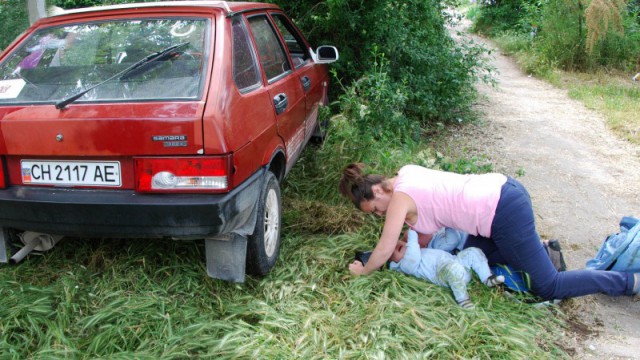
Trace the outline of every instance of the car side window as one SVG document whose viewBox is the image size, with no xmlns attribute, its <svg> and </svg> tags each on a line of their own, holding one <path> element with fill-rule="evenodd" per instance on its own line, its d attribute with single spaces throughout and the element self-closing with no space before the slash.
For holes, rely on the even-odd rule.
<svg viewBox="0 0 640 360">
<path fill-rule="evenodd" d="M 249 18 L 249 22 L 256 44 L 262 66 L 266 76 L 269 82 L 275 81 L 278 77 L 292 70 L 290 63 L 274 29 L 271 25 L 267 17 L 263 15 L 260 15 Z"/>
<path fill-rule="evenodd" d="M 242 18 L 238 17 L 232 20 L 233 54 L 233 78 L 237 86 L 241 92 L 246 92 L 258 86 L 260 81 L 260 75 L 255 56 L 253 52 L 249 35 Z"/>
<path fill-rule="evenodd" d="M 277 14 L 272 14 L 275 24 L 285 40 L 286 45 L 292 58 L 293 63 L 296 68 L 304 64 L 310 57 L 306 45 L 295 28 L 291 23 L 284 15 L 275 13 Z"/>
</svg>

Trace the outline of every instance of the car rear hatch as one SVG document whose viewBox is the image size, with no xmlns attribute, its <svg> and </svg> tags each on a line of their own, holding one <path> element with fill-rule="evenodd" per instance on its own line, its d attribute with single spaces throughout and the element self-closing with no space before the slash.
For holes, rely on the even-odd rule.
<svg viewBox="0 0 640 360">
<path fill-rule="evenodd" d="M 203 152 L 202 114 L 204 110 L 203 94 L 206 88 L 208 48 L 212 18 L 153 17 L 109 20 L 102 19 L 42 28 L 34 32 L 0 63 L 0 153 L 5 156 L 8 185 L 117 188 L 122 189 L 135 189 L 135 159 L 139 157 L 195 156 Z"/>
<path fill-rule="evenodd" d="M 198 102 L 163 104 L 159 103 L 145 104 L 91 104 L 73 105 L 61 112 L 50 105 L 19 107 L 0 107 L 1 128 L 0 133 L 0 151 L 6 155 L 9 184 L 75 186 L 103 186 L 133 189 L 133 157 L 153 155 L 160 156 L 195 155 L 202 149 L 202 128 L 201 124 L 202 104 Z"/>
</svg>

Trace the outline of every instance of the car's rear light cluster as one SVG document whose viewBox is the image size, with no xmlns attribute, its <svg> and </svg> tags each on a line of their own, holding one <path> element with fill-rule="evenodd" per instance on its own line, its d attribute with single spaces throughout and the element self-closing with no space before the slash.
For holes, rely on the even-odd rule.
<svg viewBox="0 0 640 360">
<path fill-rule="evenodd" d="M 0 189 L 5 188 L 6 186 L 5 174 L 4 167 L 4 162 L 3 158 L 0 157 Z"/>
<path fill-rule="evenodd" d="M 135 158 L 136 191 L 143 192 L 161 192 L 225 192 L 229 190 L 229 183 L 230 159 L 226 157 L 173 157 L 169 158 Z"/>
</svg>

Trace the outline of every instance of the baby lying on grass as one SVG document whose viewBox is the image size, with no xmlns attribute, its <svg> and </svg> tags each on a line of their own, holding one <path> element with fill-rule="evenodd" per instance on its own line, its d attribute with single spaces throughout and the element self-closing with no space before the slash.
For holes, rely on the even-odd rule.
<svg viewBox="0 0 640 360">
<path fill-rule="evenodd" d="M 496 276 L 491 273 L 486 257 L 480 249 L 471 247 L 460 251 L 456 256 L 442 250 L 427 248 L 420 248 L 418 241 L 418 234 L 412 230 L 408 230 L 407 242 L 400 241 L 391 257 L 390 269 L 425 279 L 437 285 L 450 287 L 458 304 L 464 308 L 474 308 L 474 304 L 470 301 L 466 286 L 471 279 L 471 269 L 475 272 L 484 284 L 491 287 L 504 282 L 504 276 Z"/>
</svg>

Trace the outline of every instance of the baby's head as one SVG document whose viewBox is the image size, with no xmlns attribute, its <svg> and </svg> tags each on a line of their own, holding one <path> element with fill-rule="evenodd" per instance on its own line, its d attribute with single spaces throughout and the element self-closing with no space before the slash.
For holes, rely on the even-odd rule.
<svg viewBox="0 0 640 360">
<path fill-rule="evenodd" d="M 391 261 L 396 262 L 400 262 L 405 255 L 406 251 L 406 242 L 401 240 L 399 240 L 390 258 Z"/>
</svg>

